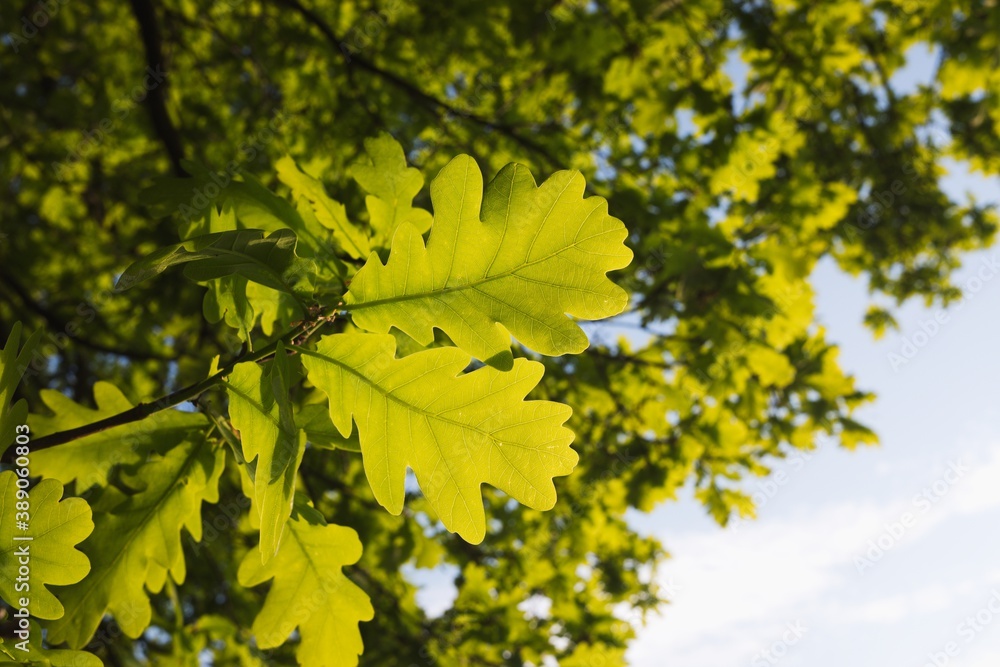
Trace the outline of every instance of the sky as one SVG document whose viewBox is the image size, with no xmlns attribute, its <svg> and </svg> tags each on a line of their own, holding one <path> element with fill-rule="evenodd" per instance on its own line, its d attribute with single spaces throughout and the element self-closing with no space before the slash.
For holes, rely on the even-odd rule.
<svg viewBox="0 0 1000 667">
<path fill-rule="evenodd" d="M 861 323 L 870 299 L 865 281 L 847 276 L 827 259 L 816 268 L 812 281 L 817 294 L 817 318 L 841 349 L 841 367 L 855 375 L 860 388 L 877 393 L 876 403 L 858 412 L 858 419 L 880 434 L 880 446 L 850 452 L 824 441 L 813 455 L 793 457 L 775 468 L 771 478 L 752 481 L 747 488 L 757 493 L 759 518 L 721 529 L 688 494 L 647 514 L 633 513 L 630 521 L 638 531 L 658 537 L 673 556 L 664 564 L 659 581 L 673 601 L 641 631 L 626 657 L 633 667 L 807 666 L 812 667 L 995 667 L 1000 664 L 1000 377 L 1000 353 L 996 348 L 1000 309 L 1000 249 L 967 254 L 954 282 L 964 288 L 966 298 L 946 310 L 908 303 L 896 314 L 901 327 L 878 341 Z M 981 201 L 1000 203 L 1000 182 L 969 174 L 962 166 L 951 162 L 943 187 L 960 201 L 970 192 Z M 926 80 L 936 55 L 919 46 L 910 51 L 908 65 L 892 81 L 899 92 Z"/>
<path fill-rule="evenodd" d="M 1000 356 L 996 349 L 1000 288 L 1000 250 L 969 254 L 957 280 L 962 285 L 996 261 L 992 280 L 971 283 L 964 304 L 935 319 L 943 311 L 913 305 L 902 308 L 899 330 L 878 341 L 860 324 L 868 299 L 865 283 L 845 276 L 833 264 L 822 264 L 814 275 L 819 318 L 831 339 L 841 344 L 841 365 L 855 374 L 860 387 L 878 394 L 877 402 L 859 412 L 859 419 L 880 434 L 881 445 L 850 452 L 824 441 L 814 455 L 794 457 L 776 467 L 772 478 L 752 481 L 747 488 L 758 493 L 758 519 L 721 529 L 691 497 L 630 518 L 634 528 L 660 538 L 672 555 L 659 575 L 673 602 L 642 631 L 627 656 L 634 667 L 757 665 L 832 667 L 934 666 L 995 667 L 1000 663 L 1000 435 Z"/>
<path fill-rule="evenodd" d="M 839 346 L 841 367 L 856 376 L 859 388 L 876 393 L 878 399 L 855 415 L 880 435 L 880 445 L 849 452 L 831 441 L 819 443 L 818 451 L 778 463 L 771 478 L 750 480 L 746 488 L 757 494 L 758 518 L 721 529 L 688 492 L 647 514 L 632 511 L 628 520 L 637 531 L 656 536 L 671 554 L 658 578 L 671 603 L 644 627 L 626 655 L 632 667 L 768 667 L 946 667 L 997 667 L 1000 663 L 1000 362 L 997 346 L 1000 305 L 1000 248 L 968 254 L 953 280 L 965 288 L 966 298 L 946 310 L 910 302 L 895 312 L 900 326 L 877 341 L 861 320 L 871 300 L 864 279 L 848 277 L 829 260 L 821 262 L 813 275 L 818 321 Z M 979 200 L 1000 203 L 1000 182 L 969 174 L 961 165 L 950 163 L 943 187 L 961 202 L 969 192 Z M 413 578 L 424 585 L 417 599 L 432 615 L 449 607 L 454 593 L 451 571 L 413 572 Z M 900 93 L 926 81 L 937 55 L 917 45 L 892 83 Z M 735 79 L 745 75 L 735 60 L 729 68 Z"/>
</svg>

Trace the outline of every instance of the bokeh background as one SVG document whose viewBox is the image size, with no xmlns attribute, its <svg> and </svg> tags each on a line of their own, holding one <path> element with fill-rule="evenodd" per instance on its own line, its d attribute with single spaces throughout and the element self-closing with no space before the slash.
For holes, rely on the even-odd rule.
<svg viewBox="0 0 1000 667">
<path fill-rule="evenodd" d="M 529 511 L 486 489 L 490 533 L 482 545 L 468 545 L 442 529 L 410 483 L 407 514 L 391 518 L 375 504 L 356 456 L 308 449 L 299 479 L 325 517 L 358 531 L 366 553 L 348 575 L 372 597 L 376 619 L 362 625 L 365 665 L 561 665 L 565 667 L 767 665 L 995 665 L 1000 659 L 999 577 L 1000 449 L 997 336 L 1000 266 L 993 245 L 1000 191 L 1000 4 L 995 0 L 748 1 L 610 0 L 314 1 L 312 0 L 4 2 L 0 13 L 0 341 L 18 320 L 47 333 L 46 359 L 21 386 L 34 414 L 46 413 L 40 391 L 52 388 L 91 408 L 95 381 L 113 381 L 131 401 L 147 400 L 203 378 L 216 353 L 230 359 L 243 345 L 235 330 L 202 318 L 203 287 L 175 280 L 112 294 L 114 279 L 134 259 L 184 236 L 183 211 L 167 195 L 200 190 L 197 165 L 260 183 L 289 200 L 273 164 L 289 154 L 363 225 L 364 195 L 349 173 L 364 158 L 364 139 L 391 133 L 428 182 L 454 154 L 471 154 L 489 177 L 511 160 L 528 165 L 538 181 L 557 169 L 578 169 L 629 230 L 635 263 L 613 277 L 633 294 L 630 312 L 618 320 L 587 325 L 593 348 L 581 356 L 550 359 L 537 396 L 573 404 L 580 467 L 557 483 L 560 501 L 550 513 Z M 235 563 L 256 541 L 245 520 L 227 521 L 202 543 L 184 542 L 189 574 L 177 597 L 153 594 L 153 625 L 138 637 L 122 637 L 112 616 L 103 620 L 91 649 L 109 664 L 295 664 L 296 636 L 276 652 L 259 653 L 249 630 L 264 595 L 232 585 Z M 231 461 L 218 505 L 229 508 L 243 496 Z M 220 622 L 211 644 L 202 619 Z M 253 333 L 262 342 L 274 334 L 258 323 Z"/>
</svg>

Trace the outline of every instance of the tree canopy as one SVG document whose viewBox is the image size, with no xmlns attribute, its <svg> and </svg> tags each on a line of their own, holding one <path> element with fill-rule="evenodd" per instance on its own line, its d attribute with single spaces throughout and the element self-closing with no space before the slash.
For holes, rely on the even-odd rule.
<svg viewBox="0 0 1000 667">
<path fill-rule="evenodd" d="M 948 305 L 961 295 L 950 279 L 964 252 L 993 242 L 996 211 L 974 200 L 954 201 L 939 184 L 949 164 L 1000 174 L 1000 6 L 997 2 L 640 0 L 513 2 L 258 0 L 69 3 L 47 0 L 0 6 L 0 165 L 6 194 L 0 199 L 0 448 L 13 463 L 17 425 L 30 426 L 33 521 L 58 526 L 56 567 L 34 570 L 33 654 L 0 647 L 14 661 L 49 660 L 51 664 L 304 664 L 361 665 L 619 665 L 645 613 L 666 602 L 655 575 L 668 546 L 631 529 L 625 512 L 650 510 L 690 487 L 718 523 L 755 512 L 744 482 L 825 435 L 852 449 L 877 437 L 851 414 L 873 398 L 838 361 L 838 349 L 815 320 L 810 274 L 822 259 L 867 280 L 872 297 L 865 320 L 876 336 L 894 324 L 892 310 L 910 298 Z M 443 615 L 431 617 L 417 604 L 411 568 L 454 567 L 457 596 Z M 936 68 L 914 87 L 895 85 L 913 48 L 933 52 Z M 6 578 L 0 571 L 0 597 L 14 608 Z M 0 474 L 0 491 L 17 485 L 9 470 Z"/>
</svg>

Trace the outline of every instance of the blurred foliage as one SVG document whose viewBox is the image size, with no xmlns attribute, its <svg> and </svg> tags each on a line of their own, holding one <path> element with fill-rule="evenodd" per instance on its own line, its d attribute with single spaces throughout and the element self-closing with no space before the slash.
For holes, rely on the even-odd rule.
<svg viewBox="0 0 1000 667">
<path fill-rule="evenodd" d="M 0 341 L 19 320 L 44 331 L 22 392 L 34 413 L 46 413 L 40 391 L 51 388 L 92 406 L 96 379 L 115 383 L 135 403 L 205 378 L 216 355 L 231 362 L 248 336 L 246 320 L 213 326 L 205 318 L 227 297 L 182 280 L 158 279 L 121 294 L 111 291 L 116 277 L 139 256 L 187 237 L 198 216 L 160 202 L 145 190 L 164 174 L 195 179 L 173 182 L 194 203 L 201 193 L 188 158 L 254 188 L 257 181 L 288 198 L 309 184 L 290 180 L 287 155 L 354 213 L 366 210 L 364 140 L 387 131 L 405 147 L 407 159 L 429 180 L 457 153 L 471 154 L 490 179 L 508 162 L 524 163 L 539 178 L 564 167 L 578 169 L 628 227 L 636 260 L 614 278 L 632 293 L 629 314 L 588 328 L 592 346 L 584 355 L 545 359 L 546 375 L 532 396 L 569 403 L 580 462 L 574 473 L 557 481 L 559 500 L 552 511 L 536 512 L 486 487 L 488 526 L 484 542 L 471 546 L 437 523 L 414 485 L 400 518 L 379 508 L 352 447 L 307 447 L 296 482 L 324 518 L 357 531 L 365 553 L 344 571 L 371 599 L 375 619 L 361 625 L 366 665 L 539 665 L 547 655 L 566 666 L 624 665 L 624 650 L 644 614 L 662 602 L 654 573 L 666 552 L 657 540 L 633 532 L 624 519 L 629 508 L 648 511 L 689 485 L 719 523 L 754 510 L 740 480 L 767 473 L 773 461 L 830 435 L 849 448 L 875 439 L 850 413 L 870 398 L 838 364 L 836 348 L 815 321 L 810 274 L 823 257 L 868 281 L 874 299 L 865 321 L 878 333 L 893 324 L 891 309 L 911 297 L 946 304 L 960 296 L 949 278 L 964 252 L 993 241 L 996 213 L 974 201 L 953 201 L 939 185 L 952 160 L 989 175 L 1000 173 L 1000 7 L 996 0 L 847 0 L 843 2 L 664 0 L 450 2 L 277 0 L 78 2 L 53 0 L 0 6 L 0 174 Z M 108 664 L 193 664 L 209 653 L 215 664 L 294 664 L 297 639 L 264 653 L 250 637 L 268 590 L 237 585 L 238 562 L 255 544 L 238 466 L 228 456 L 215 504 L 205 505 L 203 542 L 183 536 L 188 570 L 182 587 L 151 590 L 152 626 L 135 641 L 123 636 L 116 618 L 101 619 L 89 648 Z M 409 570 L 447 565 L 456 568 L 457 597 L 442 615 L 430 618 L 417 604 Z M 913 91 L 891 86 L 913 49 L 931 48 L 936 66 Z M 386 210 L 370 206 L 359 220 L 377 229 Z M 416 195 L 415 206 L 430 208 L 426 189 Z"/>
</svg>

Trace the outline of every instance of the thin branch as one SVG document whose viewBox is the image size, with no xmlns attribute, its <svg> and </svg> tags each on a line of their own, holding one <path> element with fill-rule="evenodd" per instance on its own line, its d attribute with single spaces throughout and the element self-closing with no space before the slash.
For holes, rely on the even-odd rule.
<svg viewBox="0 0 1000 667">
<path fill-rule="evenodd" d="M 199 382 L 177 390 L 151 403 L 141 403 L 130 409 L 95 422 L 45 436 L 32 442 L 32 449 L 36 451 L 59 445 L 115 427 L 139 421 L 155 413 L 193 399 L 220 383 L 224 377 L 231 373 L 237 364 L 263 360 L 273 355 L 279 343 L 287 344 L 297 340 L 305 341 L 329 321 L 324 318 L 316 322 L 309 321 L 300 325 L 272 344 L 253 353 L 245 353 L 209 377 Z"/>
<path fill-rule="evenodd" d="M 4 271 L 0 271 L 0 275 L 11 292 L 17 296 L 25 307 L 39 315 L 50 327 L 64 333 L 68 338 L 81 345 L 95 351 L 119 356 L 123 356 L 138 360 L 150 360 L 173 361 L 174 357 L 154 352 L 124 348 L 118 348 L 85 338 L 76 333 L 70 331 L 69 323 L 34 299 L 25 287 L 18 282 L 13 276 Z"/>
<path fill-rule="evenodd" d="M 437 113 L 442 111 L 451 116 L 464 118 L 490 129 L 495 129 L 523 147 L 536 153 L 558 168 L 562 164 L 546 148 L 533 140 L 519 134 L 514 126 L 506 123 L 500 123 L 467 111 L 459 109 L 445 101 L 427 93 L 412 83 L 394 73 L 380 67 L 373 62 L 355 53 L 347 55 L 342 48 L 344 41 L 335 34 L 327 22 L 314 11 L 306 7 L 298 0 L 274 0 L 279 4 L 294 10 L 323 34 L 333 49 L 342 54 L 348 67 L 356 66 L 383 79 L 402 91 L 427 108 Z"/>
<path fill-rule="evenodd" d="M 170 117 L 166 105 L 165 82 L 157 82 L 148 92 L 146 100 L 153 125 L 169 156 L 175 175 L 182 177 L 190 176 L 181 165 L 184 153 L 180 136 Z M 154 6 L 150 0 L 129 0 L 138 23 L 148 66 L 155 72 L 166 73 L 162 50 L 162 44 L 159 27 Z"/>
</svg>

